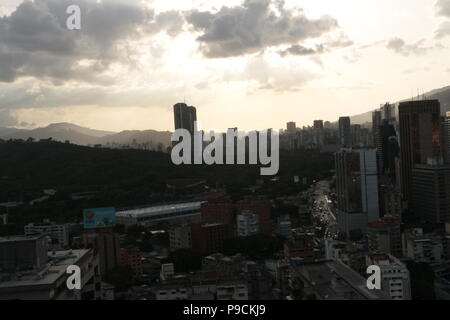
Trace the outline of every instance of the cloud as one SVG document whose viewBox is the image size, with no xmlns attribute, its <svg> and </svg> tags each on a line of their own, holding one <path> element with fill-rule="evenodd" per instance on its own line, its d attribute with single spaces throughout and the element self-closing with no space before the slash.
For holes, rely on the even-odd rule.
<svg viewBox="0 0 450 320">
<path fill-rule="evenodd" d="M 403 71 L 403 74 L 412 74 L 420 72 L 430 72 L 431 70 L 431 68 L 427 67 L 420 67 L 418 68 L 413 68 L 407 69 Z"/>
<path fill-rule="evenodd" d="M 423 39 L 418 41 L 415 43 L 411 44 L 407 44 L 403 39 L 399 38 L 391 38 L 393 39 L 389 40 L 386 47 L 391 50 L 397 53 L 405 56 L 414 55 L 422 55 L 426 54 L 429 50 L 434 49 L 431 47 L 426 47 L 423 45 L 425 41 Z"/>
<path fill-rule="evenodd" d="M 435 32 L 435 38 L 440 39 L 441 39 L 449 35 L 450 35 L 450 21 L 445 21 L 440 24 L 438 28 Z"/>
<path fill-rule="evenodd" d="M 316 75 L 307 69 L 300 66 L 296 63 L 286 62 L 282 60 L 277 62 L 270 62 L 265 59 L 264 55 L 259 55 L 257 56 L 249 57 L 245 69 L 238 73 L 232 72 L 225 73 L 223 81 L 245 82 L 250 89 L 269 90 L 278 92 L 297 91 L 310 81 L 316 78 Z"/>
<path fill-rule="evenodd" d="M 13 115 L 12 114 L 10 110 L 6 109 L 0 109 L 0 127 L 11 127 L 16 126 L 19 124 L 17 118 Z"/>
<path fill-rule="evenodd" d="M 300 56 L 309 56 L 320 55 L 324 53 L 329 52 L 335 48 L 343 48 L 351 46 L 355 43 L 349 39 L 346 35 L 342 34 L 336 39 L 333 39 L 317 45 L 313 48 L 297 44 L 291 46 L 284 50 L 278 51 L 281 56 L 291 55 Z"/>
<path fill-rule="evenodd" d="M 156 86 L 151 88 L 145 87 L 122 88 L 87 85 L 83 86 L 58 86 L 60 87 L 42 85 L 37 87 L 30 82 L 26 82 L 21 84 L 0 86 L 1 97 L 0 102 L 0 110 L 7 110 L 30 108 L 47 108 L 83 106 L 122 107 L 158 107 L 171 105 L 173 101 L 177 99 L 177 92 L 183 89 L 177 86 L 164 88 L 166 87 Z"/>
<path fill-rule="evenodd" d="M 302 56 L 308 56 L 320 54 L 324 53 L 326 50 L 324 46 L 323 45 L 319 45 L 314 48 L 308 48 L 301 45 L 293 45 L 288 48 L 279 52 L 281 56 L 291 55 Z"/>
<path fill-rule="evenodd" d="M 449 17 L 450 17 L 450 0 L 438 0 L 436 4 L 436 8 L 438 15 Z"/>
<path fill-rule="evenodd" d="M 269 47 L 284 45 L 296 45 L 303 40 L 317 38 L 339 27 L 336 20 L 329 16 L 323 16 L 318 19 L 308 19 L 301 9 L 291 10 L 284 9 L 284 1 L 258 0 L 245 0 L 242 5 L 231 7 L 222 7 L 218 12 L 213 12 L 193 10 L 186 15 L 187 22 L 192 26 L 194 30 L 201 33 L 197 40 L 204 56 L 211 58 L 218 58 L 231 57 L 260 52 Z"/>
<path fill-rule="evenodd" d="M 128 54 L 132 47 L 131 42 L 146 36 L 164 31 L 171 35 L 175 35 L 181 31 L 183 22 L 181 15 L 175 12 L 165 12 L 158 14 L 140 5 L 118 0 L 111 0 L 99 2 L 87 0 L 37 0 L 23 2 L 9 15 L 0 17 L 0 82 L 13 82 L 20 77 L 32 77 L 59 82 L 63 82 L 73 80 L 87 82 L 105 82 L 104 75 L 114 64 L 129 64 Z M 67 30 L 66 25 L 67 16 L 66 11 L 68 6 L 73 4 L 80 5 L 82 15 L 81 30 Z"/>
</svg>

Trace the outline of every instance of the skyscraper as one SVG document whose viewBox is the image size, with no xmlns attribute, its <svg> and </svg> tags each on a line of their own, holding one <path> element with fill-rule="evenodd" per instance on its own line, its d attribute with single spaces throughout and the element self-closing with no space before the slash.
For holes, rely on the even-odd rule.
<svg viewBox="0 0 450 320">
<path fill-rule="evenodd" d="M 314 129 L 322 129 L 324 128 L 324 124 L 323 120 L 315 120 L 314 123 Z"/>
<path fill-rule="evenodd" d="M 430 223 L 439 224 L 450 222 L 450 166 L 430 165 L 416 165 L 412 170 L 411 206 L 416 216 L 422 220 Z"/>
<path fill-rule="evenodd" d="M 443 135 L 445 143 L 445 160 L 447 164 L 450 164 L 450 112 L 447 112 L 446 116 L 443 119 Z"/>
<path fill-rule="evenodd" d="M 401 183 L 402 193 L 404 198 L 410 200 L 411 195 L 412 177 L 412 170 L 415 165 L 421 165 L 429 163 L 436 163 L 442 162 L 443 156 L 443 151 L 442 134 L 440 118 L 440 104 L 438 100 L 422 100 L 420 101 L 411 101 L 400 103 L 399 108 L 401 159 Z"/>
<path fill-rule="evenodd" d="M 324 143 L 324 125 L 323 120 L 316 120 L 314 121 L 313 134 L 313 142 L 318 146 L 322 146 Z"/>
<path fill-rule="evenodd" d="M 350 147 L 351 145 L 351 122 L 350 117 L 340 117 L 339 120 L 339 130 L 340 144 L 344 147 Z"/>
<path fill-rule="evenodd" d="M 367 229 L 367 223 L 379 220 L 379 209 L 378 186 L 376 150 L 359 150 L 343 149 L 335 154 L 336 182 L 336 186 L 338 217 L 337 216 L 339 232 L 348 234 L 352 231 L 359 230 L 364 233 Z"/>
<path fill-rule="evenodd" d="M 388 103 L 384 104 L 380 109 L 382 113 L 382 119 L 388 121 L 386 122 L 390 123 L 393 121 L 395 121 L 395 110 L 394 105 L 392 105 Z"/>
<path fill-rule="evenodd" d="M 174 105 L 174 115 L 175 129 L 184 129 L 188 130 L 193 135 L 195 130 L 194 126 L 194 122 L 198 120 L 197 119 L 196 108 L 192 106 L 188 106 L 184 103 L 178 103 Z"/>
<path fill-rule="evenodd" d="M 372 113 L 372 126 L 374 130 L 377 126 L 381 125 L 382 119 L 382 112 L 378 110 L 377 110 Z"/>
<path fill-rule="evenodd" d="M 296 132 L 296 123 L 294 122 L 289 122 L 288 121 L 287 126 L 286 128 L 288 133 L 292 134 Z"/>
<path fill-rule="evenodd" d="M 399 156 L 399 149 L 397 135 L 395 128 L 392 124 L 390 124 L 384 119 L 381 124 L 378 126 L 377 133 L 375 137 L 375 145 L 377 149 L 377 154 L 379 163 L 379 167 L 378 165 L 380 175 L 385 175 L 395 182 L 395 158 Z"/>
</svg>

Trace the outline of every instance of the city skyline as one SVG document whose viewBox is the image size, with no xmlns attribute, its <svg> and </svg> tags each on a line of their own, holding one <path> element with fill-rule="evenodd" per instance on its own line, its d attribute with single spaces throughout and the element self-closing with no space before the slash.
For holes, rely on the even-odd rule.
<svg viewBox="0 0 450 320">
<path fill-rule="evenodd" d="M 70 122 L 92 128 L 112 131 L 153 129 L 163 131 L 173 129 L 172 106 L 184 100 L 197 108 L 202 122 L 212 129 L 225 130 L 230 126 L 246 129 L 284 128 L 288 121 L 295 121 L 298 126 L 311 125 L 317 119 L 335 122 L 341 116 L 350 116 L 373 110 L 386 101 L 395 102 L 447 85 L 450 65 L 445 65 L 446 48 L 449 43 L 450 1 L 391 1 L 363 2 L 354 0 L 336 1 L 219 1 L 130 1 L 114 0 L 97 3 L 89 0 L 37 0 L 33 3 L 19 0 L 7 0 L 0 5 L 0 59 L 0 125 L 27 128 L 58 122 Z M 65 8 L 70 4 L 79 4 L 82 10 L 81 31 L 65 30 Z"/>
</svg>

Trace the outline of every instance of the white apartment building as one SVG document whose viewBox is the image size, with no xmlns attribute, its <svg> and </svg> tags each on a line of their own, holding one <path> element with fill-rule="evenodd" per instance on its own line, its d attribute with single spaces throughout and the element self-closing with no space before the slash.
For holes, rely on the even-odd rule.
<svg viewBox="0 0 450 320">
<path fill-rule="evenodd" d="M 410 275 L 409 271 L 405 265 L 392 255 L 382 254 L 371 254 L 366 257 L 367 266 L 376 265 L 380 267 L 381 271 L 381 290 L 388 294 L 394 300 L 411 300 L 411 292 Z"/>
<path fill-rule="evenodd" d="M 217 285 L 217 300 L 248 300 L 248 289 L 247 284 L 233 281 L 234 282 L 225 283 L 225 282 Z"/>
<path fill-rule="evenodd" d="M 163 281 L 170 279 L 175 275 L 175 267 L 173 263 L 166 263 L 168 264 L 163 264 L 161 265 L 160 278 Z"/>
<path fill-rule="evenodd" d="M 445 247 L 447 240 L 448 236 L 442 236 L 435 234 L 425 234 L 422 228 L 414 228 L 403 233 L 403 254 L 404 256 L 412 259 L 417 262 L 423 262 L 428 263 L 439 262 L 445 259 Z"/>
<path fill-rule="evenodd" d="M 237 230 L 238 236 L 243 237 L 245 237 L 253 235 L 259 233 L 260 228 L 259 221 L 259 216 L 250 211 L 242 211 L 241 214 L 237 215 Z"/>
<path fill-rule="evenodd" d="M 171 251 L 175 251 L 181 249 L 185 249 L 190 248 L 192 247 L 191 236 L 190 226 L 187 224 L 183 224 L 175 226 L 174 226 L 170 228 L 169 233 L 170 249 Z"/>
<path fill-rule="evenodd" d="M 47 221 L 45 221 L 41 223 L 30 223 L 24 227 L 24 231 L 25 235 L 41 234 L 45 235 L 50 238 L 49 248 L 53 250 L 60 250 L 69 247 L 69 224 L 57 224 Z"/>
</svg>

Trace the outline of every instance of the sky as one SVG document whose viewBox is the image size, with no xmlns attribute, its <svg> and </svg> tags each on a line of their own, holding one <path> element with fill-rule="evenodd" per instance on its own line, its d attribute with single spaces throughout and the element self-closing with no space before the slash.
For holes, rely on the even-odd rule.
<svg viewBox="0 0 450 320">
<path fill-rule="evenodd" d="M 394 102 L 450 84 L 450 0 L 160 0 L 0 0 L 0 126 L 32 128 L 58 122 L 69 122 L 96 129 L 115 131 L 128 130 L 173 130 L 173 104 L 184 101 L 196 107 L 202 128 L 220 130 L 232 127 L 248 130 L 285 127 L 287 121 L 296 121 L 298 127 L 309 125 L 315 120 L 335 121 L 339 116 L 353 115 L 372 110 L 386 102 Z M 81 8 L 81 30 L 70 30 L 66 27 L 67 7 L 75 4 Z"/>
</svg>

